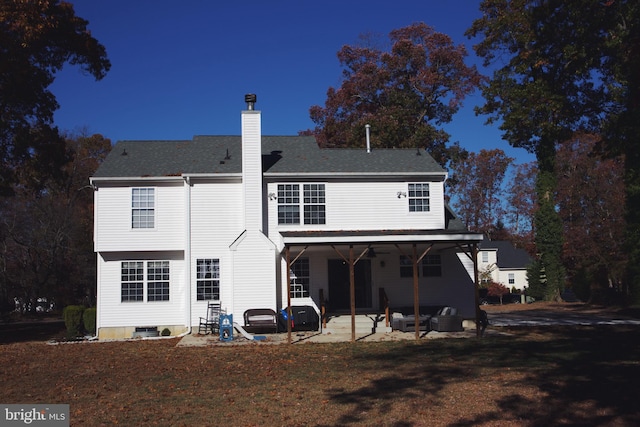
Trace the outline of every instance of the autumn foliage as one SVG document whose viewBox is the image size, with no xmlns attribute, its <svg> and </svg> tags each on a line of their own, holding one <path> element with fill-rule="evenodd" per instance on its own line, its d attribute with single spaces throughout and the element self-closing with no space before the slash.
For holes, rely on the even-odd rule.
<svg viewBox="0 0 640 427">
<path fill-rule="evenodd" d="M 447 145 L 450 136 L 439 126 L 451 121 L 465 97 L 476 89 L 482 78 L 474 66 L 467 66 L 464 62 L 467 53 L 463 45 L 454 45 L 450 37 L 423 23 L 418 23 L 392 31 L 389 35 L 391 46 L 389 51 L 367 46 L 344 46 L 337 54 L 343 69 L 343 80 L 340 88 L 328 88 L 325 106 L 312 106 L 309 113 L 316 126 L 314 131 L 321 146 L 328 147 L 363 147 L 365 139 L 365 124 L 371 124 L 371 147 L 376 148 L 425 148 L 443 166 L 453 155 Z"/>
</svg>

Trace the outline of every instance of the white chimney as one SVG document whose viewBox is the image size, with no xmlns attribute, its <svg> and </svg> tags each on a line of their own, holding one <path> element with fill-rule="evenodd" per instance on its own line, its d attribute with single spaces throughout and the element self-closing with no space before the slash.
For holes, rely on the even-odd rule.
<svg viewBox="0 0 640 427">
<path fill-rule="evenodd" d="M 255 94 L 247 94 L 244 99 L 247 104 L 247 110 L 242 111 L 241 117 L 242 137 L 242 172 L 244 203 L 244 222 L 246 230 L 258 231 L 262 231 L 262 165 L 261 142 L 261 112 L 253 109 L 257 98 Z"/>
</svg>

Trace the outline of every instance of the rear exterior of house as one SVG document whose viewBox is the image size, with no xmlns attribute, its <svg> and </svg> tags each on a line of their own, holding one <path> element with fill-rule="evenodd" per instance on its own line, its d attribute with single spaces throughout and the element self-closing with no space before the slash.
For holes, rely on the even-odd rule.
<svg viewBox="0 0 640 427">
<path fill-rule="evenodd" d="M 444 183 L 448 174 L 423 150 L 372 150 L 364 149 L 320 149 L 312 136 L 261 136 L 261 113 L 253 108 L 254 98 L 249 97 L 247 109 L 241 113 L 241 136 L 197 136 L 188 141 L 120 141 L 91 179 L 95 192 L 95 219 L 94 244 L 98 259 L 98 338 L 130 338 L 137 327 L 168 328 L 173 335 L 189 332 L 206 312 L 207 302 L 216 301 L 242 325 L 244 311 L 255 308 L 269 308 L 277 311 L 288 306 L 312 306 L 318 313 L 322 304 L 335 313 L 352 309 L 378 311 L 386 298 L 391 306 L 452 305 L 466 318 L 475 319 L 477 306 L 473 252 L 483 236 L 467 232 L 444 203 Z"/>
</svg>

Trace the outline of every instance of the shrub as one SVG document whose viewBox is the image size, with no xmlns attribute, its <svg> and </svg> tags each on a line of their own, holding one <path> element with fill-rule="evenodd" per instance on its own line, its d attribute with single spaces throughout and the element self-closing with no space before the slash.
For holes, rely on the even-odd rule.
<svg viewBox="0 0 640 427">
<path fill-rule="evenodd" d="M 63 312 L 63 316 L 65 324 L 67 331 L 67 337 L 74 338 L 81 334 L 82 326 L 82 319 L 84 310 L 84 306 L 74 305 L 64 307 Z"/>
<path fill-rule="evenodd" d="M 84 312 L 82 318 L 85 331 L 91 334 L 96 334 L 96 316 L 97 312 L 96 308 L 87 308 Z"/>
</svg>

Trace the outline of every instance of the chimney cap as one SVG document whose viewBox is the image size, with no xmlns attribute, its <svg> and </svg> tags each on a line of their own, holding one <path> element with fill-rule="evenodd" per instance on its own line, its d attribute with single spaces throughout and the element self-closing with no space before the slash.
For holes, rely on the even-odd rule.
<svg viewBox="0 0 640 427">
<path fill-rule="evenodd" d="M 246 94 L 245 97 L 245 101 L 247 104 L 247 109 L 249 110 L 253 110 L 254 108 L 254 106 L 255 102 L 256 104 L 257 98 L 256 94 Z"/>
</svg>

